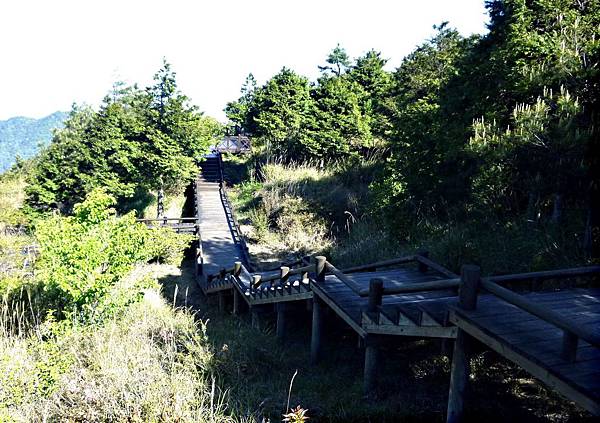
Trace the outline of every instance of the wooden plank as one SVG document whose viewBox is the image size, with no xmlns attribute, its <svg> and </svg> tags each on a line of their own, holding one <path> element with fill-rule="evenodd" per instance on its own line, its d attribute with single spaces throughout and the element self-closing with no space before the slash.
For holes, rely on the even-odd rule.
<svg viewBox="0 0 600 423">
<path fill-rule="evenodd" d="M 312 285 L 313 294 L 317 295 L 317 296 L 339 315 L 351 328 L 356 331 L 359 335 L 364 337 L 367 333 L 360 325 L 360 321 L 356 319 L 356 315 L 352 316 L 339 307 L 333 300 L 328 297 L 326 293 L 322 291 L 318 285 Z"/>
<path fill-rule="evenodd" d="M 581 406 L 593 414 L 600 415 L 600 403 L 582 386 L 575 384 L 571 381 L 565 380 L 559 375 L 547 368 L 535 358 L 503 340 L 498 338 L 491 332 L 485 328 L 478 326 L 476 322 L 471 320 L 460 311 L 454 309 L 450 314 L 450 321 L 501 355 L 507 358 L 515 363 L 548 386 Z"/>
<path fill-rule="evenodd" d="M 259 305 L 280 303 L 311 299 L 313 295 L 312 291 L 307 291 L 307 292 L 288 294 L 287 295 L 274 297 L 272 296 L 261 298 L 256 299 L 252 298 L 249 299 L 249 303 L 253 305 Z"/>
<path fill-rule="evenodd" d="M 361 327 L 369 334 L 390 335 L 425 338 L 441 338 L 445 339 L 448 338 L 452 339 L 456 337 L 457 329 L 456 327 L 444 327 L 440 326 L 436 327 L 432 326 L 418 326 L 414 325 L 410 326 L 390 325 L 365 324 Z"/>
</svg>

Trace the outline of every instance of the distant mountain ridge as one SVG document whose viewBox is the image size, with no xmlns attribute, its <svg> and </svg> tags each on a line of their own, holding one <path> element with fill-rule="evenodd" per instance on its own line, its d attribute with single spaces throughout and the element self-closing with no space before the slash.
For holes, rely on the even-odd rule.
<svg viewBox="0 0 600 423">
<path fill-rule="evenodd" d="M 52 137 L 53 129 L 62 128 L 69 113 L 60 111 L 39 119 L 23 117 L 15 117 L 0 122 L 0 173 L 4 172 L 14 164 L 16 156 L 23 158 L 29 158 L 35 155 L 39 151 L 40 147 L 48 144 Z"/>
</svg>

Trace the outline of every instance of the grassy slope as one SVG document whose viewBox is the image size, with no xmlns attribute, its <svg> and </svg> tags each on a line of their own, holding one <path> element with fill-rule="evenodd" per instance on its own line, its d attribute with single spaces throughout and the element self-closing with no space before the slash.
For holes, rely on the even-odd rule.
<svg viewBox="0 0 600 423">
<path fill-rule="evenodd" d="M 174 309 L 166 303 L 157 289 L 147 289 L 143 300 L 123 308 L 111 319 L 99 325 L 76 325 L 48 332 L 48 324 L 43 324 L 30 334 L 23 333 L 19 335 L 0 333 L 0 421 L 28 422 L 33 421 L 143 421 L 218 422 L 232 421 L 225 413 L 225 406 L 219 393 L 213 389 L 213 375 L 215 359 L 201 322 L 196 322 L 188 311 Z M 138 267 L 130 279 L 153 277 L 163 278 L 177 270 L 170 266 L 153 266 Z"/>
<path fill-rule="evenodd" d="M 370 186 L 375 178 L 378 167 L 376 158 L 366 162 L 345 164 L 325 169 L 309 165 L 292 165 L 270 164 L 262 167 L 258 177 L 244 179 L 234 186 L 232 199 L 241 223 L 246 225 L 246 231 L 251 241 L 250 248 L 255 251 L 257 261 L 289 259 L 284 252 L 292 251 L 295 257 L 317 252 L 326 254 L 339 268 L 383 260 L 426 248 L 434 260 L 459 273 L 461 264 L 472 263 L 480 265 L 484 274 L 514 273 L 582 265 L 587 264 L 581 246 L 581 216 L 566 216 L 561 225 L 541 221 L 534 224 L 522 219 L 504 223 L 490 221 L 491 216 L 452 226 L 425 222 L 414 228 L 389 228 L 383 219 L 372 213 L 370 203 L 374 200 Z"/>
</svg>

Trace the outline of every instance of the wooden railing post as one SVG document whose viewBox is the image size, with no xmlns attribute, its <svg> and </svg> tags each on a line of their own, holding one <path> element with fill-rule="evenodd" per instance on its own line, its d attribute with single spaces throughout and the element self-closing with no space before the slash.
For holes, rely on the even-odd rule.
<svg viewBox="0 0 600 423">
<path fill-rule="evenodd" d="M 383 286 L 383 282 L 380 278 L 375 278 L 370 280 L 369 288 L 368 307 L 368 312 L 377 312 L 378 308 L 382 303 Z"/>
<path fill-rule="evenodd" d="M 242 263 L 239 261 L 234 262 L 233 275 L 235 277 L 239 277 L 239 276 L 241 272 Z"/>
<path fill-rule="evenodd" d="M 281 266 L 280 271 L 280 285 L 283 286 L 287 283 L 289 276 L 290 268 L 286 266 Z"/>
<path fill-rule="evenodd" d="M 421 262 L 419 262 L 418 265 L 418 270 L 422 273 L 424 273 L 428 271 L 428 269 L 429 269 L 427 265 Z M 417 252 L 417 255 L 427 258 L 429 258 L 429 252 L 425 250 L 421 250 Z"/>
<path fill-rule="evenodd" d="M 478 266 L 470 265 L 463 265 L 461 269 L 461 281 L 459 291 L 459 307 L 465 310 L 473 310 L 476 308 L 477 298 L 477 293 L 480 282 L 480 269 Z"/>
<path fill-rule="evenodd" d="M 457 332 L 457 336 L 455 340 L 452 360 L 450 386 L 447 413 L 447 423 L 457 423 L 462 421 L 464 410 L 465 392 L 468 382 L 470 369 L 469 366 L 469 335 L 459 328 Z M 459 290 L 459 301 L 458 305 L 461 309 L 468 310 L 472 310 L 476 308 L 477 292 L 480 281 L 480 267 L 471 265 L 463 265 L 461 271 L 461 282 Z"/>
<path fill-rule="evenodd" d="M 225 279 L 226 273 L 227 273 L 225 268 L 221 268 L 219 272 L 219 276 L 222 281 Z"/>
<path fill-rule="evenodd" d="M 315 278 L 317 282 L 322 283 L 325 281 L 326 265 L 326 257 L 324 256 L 315 256 L 315 272 L 316 276 Z"/>
<path fill-rule="evenodd" d="M 260 274 L 255 274 L 257 275 L 252 275 L 252 286 L 253 288 L 257 288 L 260 286 L 262 277 Z"/>
</svg>

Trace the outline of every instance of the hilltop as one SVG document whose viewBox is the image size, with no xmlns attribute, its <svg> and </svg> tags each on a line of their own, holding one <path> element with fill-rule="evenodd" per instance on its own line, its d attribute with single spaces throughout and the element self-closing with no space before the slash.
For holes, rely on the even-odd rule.
<svg viewBox="0 0 600 423">
<path fill-rule="evenodd" d="M 51 139 L 53 129 L 61 128 L 69 113 L 59 111 L 42 118 L 38 119 L 23 117 L 14 117 L 0 122 L 0 172 L 5 172 L 14 162 L 17 155 L 22 158 L 29 158 L 35 155 L 41 146 L 46 145 Z"/>
</svg>

